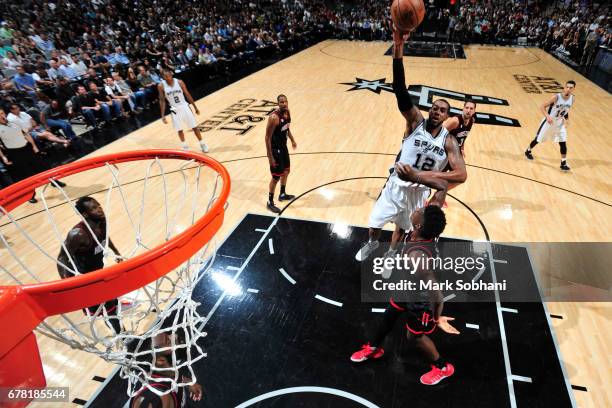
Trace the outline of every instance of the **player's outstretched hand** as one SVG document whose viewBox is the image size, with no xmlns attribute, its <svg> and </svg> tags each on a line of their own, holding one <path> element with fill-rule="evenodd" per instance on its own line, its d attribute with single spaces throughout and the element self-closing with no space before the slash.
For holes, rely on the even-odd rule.
<svg viewBox="0 0 612 408">
<path fill-rule="evenodd" d="M 440 317 L 438 321 L 438 325 L 440 329 L 449 334 L 460 334 L 460 333 L 456 328 L 452 326 L 449 322 L 455 320 L 453 317 L 441 316 Z"/>
<path fill-rule="evenodd" d="M 292 148 L 295 150 L 297 147 L 297 143 L 296 142 L 292 142 Z"/>
<path fill-rule="evenodd" d="M 202 399 L 202 395 L 203 393 L 201 385 L 198 383 L 192 384 L 194 385 L 189 386 L 189 390 L 191 399 L 195 401 L 199 401 Z"/>
<path fill-rule="evenodd" d="M 165 124 L 167 124 L 167 120 L 165 116 L 166 115 L 162 116 L 162 122 Z"/>
<path fill-rule="evenodd" d="M 398 175 L 401 180 L 406 181 L 412 182 L 415 181 L 416 177 L 416 173 L 414 169 L 409 165 L 406 165 L 399 162 L 398 161 L 395 165 L 395 169 Z"/>
</svg>

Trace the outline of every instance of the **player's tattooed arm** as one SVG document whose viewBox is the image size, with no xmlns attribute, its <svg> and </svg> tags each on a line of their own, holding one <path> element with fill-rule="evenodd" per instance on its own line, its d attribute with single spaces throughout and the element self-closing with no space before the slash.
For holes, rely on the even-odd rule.
<svg viewBox="0 0 612 408">
<path fill-rule="evenodd" d="M 273 132 L 275 128 L 279 123 L 279 119 L 277 115 L 273 114 L 268 117 L 268 122 L 267 122 L 265 139 L 267 154 L 268 160 L 269 158 L 269 163 L 272 168 L 276 166 L 272 152 L 271 141 Z"/>
<path fill-rule="evenodd" d="M 407 129 L 410 134 L 424 119 L 419 109 L 413 103 L 410 95 L 406 87 L 403 60 L 403 53 L 404 43 L 408 38 L 409 34 L 400 33 L 394 26 L 393 31 L 393 88 L 397 101 L 398 108 L 407 121 Z"/>
</svg>

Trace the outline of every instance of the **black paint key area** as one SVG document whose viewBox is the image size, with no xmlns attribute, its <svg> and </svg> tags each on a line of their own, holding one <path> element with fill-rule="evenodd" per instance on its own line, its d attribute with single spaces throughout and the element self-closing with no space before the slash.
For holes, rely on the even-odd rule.
<svg viewBox="0 0 612 408">
<path fill-rule="evenodd" d="M 281 217 L 267 233 L 275 218 L 248 214 L 219 248 L 215 263 L 194 294 L 204 316 L 218 303 L 218 307 L 205 328 L 208 334 L 201 342 L 209 356 L 196 364 L 195 371 L 204 391 L 204 399 L 189 406 L 210 408 L 253 407 L 383 407 L 388 408 L 411 407 L 511 407 L 513 397 L 517 407 L 571 407 L 572 403 L 543 306 L 537 303 L 500 304 L 519 313 L 499 312 L 496 302 L 446 303 L 443 314 L 455 317 L 454 324 L 462 334 L 454 336 L 436 330 L 432 336 L 441 354 L 455 366 L 455 375 L 434 386 L 423 386 L 418 379 L 429 370 L 428 364 L 406 340 L 405 328 L 400 321 L 384 342 L 385 355 L 381 359 L 355 364 L 349 358 L 373 334 L 383 315 L 376 310 L 387 305 L 361 302 L 360 264 L 353 257 L 367 237 L 367 229 Z M 493 263 L 499 278 L 512 279 L 511 270 L 515 262 L 522 270 L 520 280 L 531 290 L 538 289 L 532 271 L 530 283 L 524 268 L 531 270 L 525 250 L 494 247 L 494 257 L 503 252 L 507 264 Z M 90 406 L 108 406 L 108 395 L 125 395 L 125 385 L 112 380 Z M 233 288 L 218 302 L 225 290 L 220 274 L 232 278 L 239 274 Z M 488 265 L 484 273 L 490 281 L 491 270 Z M 116 405 L 123 406 L 125 398 Z"/>
</svg>

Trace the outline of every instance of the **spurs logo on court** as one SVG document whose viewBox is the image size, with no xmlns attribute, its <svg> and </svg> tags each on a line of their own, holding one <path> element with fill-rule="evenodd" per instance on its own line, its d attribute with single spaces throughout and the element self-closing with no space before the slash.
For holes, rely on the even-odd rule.
<svg viewBox="0 0 612 408">
<path fill-rule="evenodd" d="M 240 100 L 221 111 L 216 113 L 209 118 L 198 125 L 200 131 L 205 132 L 213 130 L 221 130 L 233 132 L 237 135 L 244 135 L 253 129 L 257 124 L 261 122 L 275 110 L 278 105 L 276 102 L 263 99 L 248 98 Z"/>
<path fill-rule="evenodd" d="M 509 106 L 508 100 L 482 95 L 475 95 L 433 87 L 422 85 L 409 85 L 408 90 L 413 100 L 413 103 L 422 110 L 429 110 L 435 97 L 462 101 L 467 100 L 473 100 L 480 105 L 496 105 Z M 378 94 L 382 91 L 393 92 L 392 83 L 386 83 L 386 78 L 374 80 L 368 80 L 357 77 L 355 82 L 345 83 L 340 84 L 353 86 L 346 91 L 367 90 Z M 475 123 L 503 126 L 521 127 L 520 122 L 516 119 L 495 114 L 482 112 L 476 112 L 475 117 Z M 451 108 L 451 113 L 456 114 L 461 114 L 461 109 Z"/>
</svg>

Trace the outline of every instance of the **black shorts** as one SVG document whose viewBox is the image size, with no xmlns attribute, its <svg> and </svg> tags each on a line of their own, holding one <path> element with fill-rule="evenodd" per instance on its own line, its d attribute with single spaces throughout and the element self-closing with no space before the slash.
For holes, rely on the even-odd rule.
<svg viewBox="0 0 612 408">
<path fill-rule="evenodd" d="M 430 334 L 437 328 L 437 322 L 434 321 L 433 312 L 428 308 L 416 308 L 408 307 L 411 305 L 404 303 L 396 303 L 391 300 L 391 306 L 397 310 L 402 312 L 402 316 L 405 320 L 405 324 L 406 328 L 411 334 L 416 335 Z"/>
<path fill-rule="evenodd" d="M 290 158 L 287 146 L 281 147 L 276 147 L 272 146 L 272 154 L 273 158 L 276 163 L 276 166 L 270 167 L 270 171 L 273 176 L 281 176 L 290 169 Z"/>
</svg>

